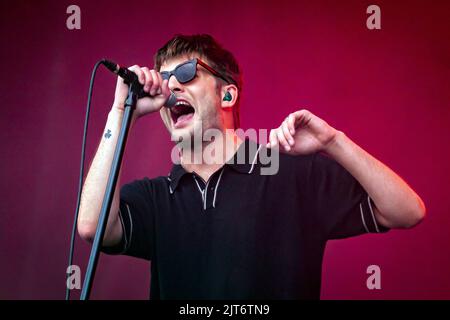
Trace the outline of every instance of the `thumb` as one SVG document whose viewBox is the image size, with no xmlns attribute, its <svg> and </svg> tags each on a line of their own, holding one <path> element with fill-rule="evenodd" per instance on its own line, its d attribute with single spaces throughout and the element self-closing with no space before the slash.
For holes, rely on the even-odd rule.
<svg viewBox="0 0 450 320">
<path fill-rule="evenodd" d="M 168 98 L 170 96 L 171 92 L 168 85 L 168 80 L 163 80 L 161 91 L 161 94 L 166 98 Z"/>
</svg>

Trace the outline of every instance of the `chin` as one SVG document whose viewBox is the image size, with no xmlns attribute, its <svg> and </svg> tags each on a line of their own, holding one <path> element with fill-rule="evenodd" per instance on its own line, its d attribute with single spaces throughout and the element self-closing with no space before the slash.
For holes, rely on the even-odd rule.
<svg viewBox="0 0 450 320">
<path fill-rule="evenodd" d="M 172 128 L 171 133 L 171 140 L 177 143 L 180 142 L 187 142 L 191 141 L 191 140 L 194 135 L 194 128 L 190 126 L 188 127 L 180 128 L 176 129 Z"/>
</svg>

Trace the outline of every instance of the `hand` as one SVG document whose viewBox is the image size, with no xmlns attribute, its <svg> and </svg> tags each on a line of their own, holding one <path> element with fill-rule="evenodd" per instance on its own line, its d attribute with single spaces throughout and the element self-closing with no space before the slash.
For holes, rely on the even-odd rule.
<svg viewBox="0 0 450 320">
<path fill-rule="evenodd" d="M 338 131 L 329 125 L 323 120 L 314 115 L 307 110 L 301 110 L 290 114 L 277 129 L 272 129 L 270 133 L 268 147 L 272 148 L 280 146 L 281 151 L 289 154 L 298 155 L 302 154 L 304 155 L 324 151 L 326 152 L 336 137 Z"/>
<path fill-rule="evenodd" d="M 150 70 L 146 67 L 139 67 L 137 64 L 127 69 L 134 72 L 138 77 L 139 81 L 143 86 L 145 92 L 149 93 L 152 97 L 144 97 L 138 100 L 134 114 L 136 118 L 144 115 L 150 113 L 160 110 L 171 94 L 168 84 L 168 80 L 163 80 L 160 73 L 154 70 Z M 128 86 L 122 78 L 118 77 L 115 94 L 113 109 L 124 110 L 124 104 L 128 94 Z"/>
</svg>

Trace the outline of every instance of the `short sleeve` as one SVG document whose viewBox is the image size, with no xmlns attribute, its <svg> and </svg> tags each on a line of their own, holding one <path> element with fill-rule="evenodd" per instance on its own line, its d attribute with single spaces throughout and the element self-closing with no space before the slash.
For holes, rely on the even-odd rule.
<svg viewBox="0 0 450 320">
<path fill-rule="evenodd" d="M 366 233 L 378 233 L 387 231 L 388 229 L 378 224 L 375 217 L 373 209 L 374 205 L 367 193 L 360 184 L 349 172 L 333 159 L 321 154 L 317 154 L 312 157 L 311 175 L 312 193 L 313 203 L 315 210 L 317 229 L 321 231 L 322 235 L 326 240 L 344 238 Z"/>
<path fill-rule="evenodd" d="M 151 183 L 149 179 L 137 180 L 123 186 L 120 192 L 120 202 L 119 217 L 122 227 L 123 233 L 121 241 L 117 245 L 109 247 L 102 247 L 103 252 L 109 254 L 122 254 L 144 259 L 151 260 L 152 254 L 152 248 L 154 232 L 154 221 L 151 206 Z"/>
</svg>

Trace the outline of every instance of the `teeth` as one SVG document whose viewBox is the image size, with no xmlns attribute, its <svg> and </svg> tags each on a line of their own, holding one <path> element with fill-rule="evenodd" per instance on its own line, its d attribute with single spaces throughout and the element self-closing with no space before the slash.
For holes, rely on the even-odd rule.
<svg viewBox="0 0 450 320">
<path fill-rule="evenodd" d="M 171 114 L 174 122 L 175 124 L 178 120 L 178 118 L 189 113 L 190 113 L 194 112 L 193 108 L 188 102 L 181 100 L 180 100 L 176 102 L 174 107 L 170 109 Z"/>
<path fill-rule="evenodd" d="M 178 106 L 179 105 L 183 105 L 190 106 L 189 103 L 188 103 L 184 101 L 177 101 L 175 105 Z"/>
</svg>

